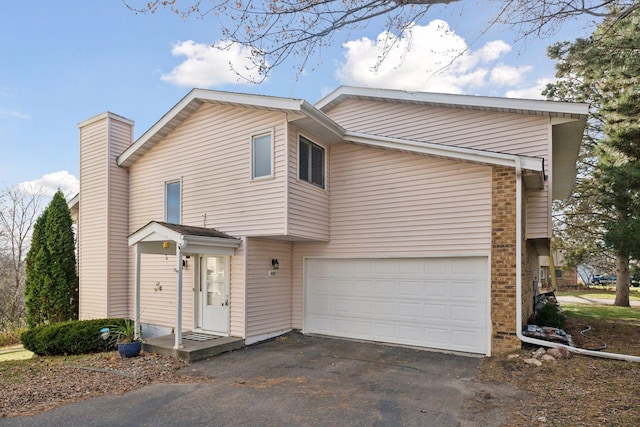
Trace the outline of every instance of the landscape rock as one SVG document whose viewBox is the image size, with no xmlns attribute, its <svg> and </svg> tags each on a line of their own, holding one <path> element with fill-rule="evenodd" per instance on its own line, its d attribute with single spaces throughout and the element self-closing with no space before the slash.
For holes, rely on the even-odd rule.
<svg viewBox="0 0 640 427">
<path fill-rule="evenodd" d="M 556 359 L 567 359 L 571 357 L 572 356 L 568 349 L 564 347 L 559 347 L 557 348 L 551 348 L 547 350 L 547 354 L 555 358 Z"/>
<path fill-rule="evenodd" d="M 542 362 L 539 360 L 535 358 L 527 358 L 523 360 L 526 364 L 538 366 L 542 366 Z"/>
<path fill-rule="evenodd" d="M 551 355 L 550 354 L 546 354 L 541 357 L 542 362 L 543 361 L 553 362 L 557 362 L 557 359 Z"/>
<path fill-rule="evenodd" d="M 546 350 L 544 347 L 540 347 L 533 353 L 533 357 L 539 359 L 542 355 L 546 354 Z"/>
<path fill-rule="evenodd" d="M 510 360 L 519 358 L 521 356 L 518 354 L 509 354 L 508 356 L 507 354 L 507 359 Z"/>
</svg>

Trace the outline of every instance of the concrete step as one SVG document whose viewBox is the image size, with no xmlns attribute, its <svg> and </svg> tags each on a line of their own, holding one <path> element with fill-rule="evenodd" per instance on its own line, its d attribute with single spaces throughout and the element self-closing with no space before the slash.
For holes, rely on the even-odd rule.
<svg viewBox="0 0 640 427">
<path fill-rule="evenodd" d="M 244 348 L 244 339 L 233 337 L 221 337 L 213 336 L 209 339 L 204 341 L 196 341 L 183 339 L 183 348 L 174 349 L 175 338 L 173 334 L 149 339 L 143 343 L 143 351 L 183 359 L 192 362 L 208 358 L 223 353 Z"/>
</svg>

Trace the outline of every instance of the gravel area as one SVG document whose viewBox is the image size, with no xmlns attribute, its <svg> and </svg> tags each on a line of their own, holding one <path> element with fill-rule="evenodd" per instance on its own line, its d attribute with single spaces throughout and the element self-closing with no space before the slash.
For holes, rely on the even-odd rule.
<svg viewBox="0 0 640 427">
<path fill-rule="evenodd" d="M 188 366 L 187 362 L 164 356 L 144 354 L 136 358 L 122 358 L 115 352 L 88 355 L 63 357 L 36 357 L 29 360 L 7 361 L 0 364 L 0 418 L 27 415 L 48 410 L 61 405 L 106 394 L 120 394 L 155 383 L 194 383 L 211 381 L 208 378 L 186 375 L 177 371 Z"/>
</svg>

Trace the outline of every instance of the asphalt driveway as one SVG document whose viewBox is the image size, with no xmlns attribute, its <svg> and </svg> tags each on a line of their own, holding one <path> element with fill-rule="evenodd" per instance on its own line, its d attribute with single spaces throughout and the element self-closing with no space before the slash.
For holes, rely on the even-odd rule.
<svg viewBox="0 0 640 427">
<path fill-rule="evenodd" d="M 374 344 L 308 336 L 292 333 L 275 340 L 192 364 L 187 370 L 194 375 L 205 375 L 211 380 L 203 384 L 167 384 L 150 386 L 119 396 L 110 395 L 67 405 L 35 416 L 0 419 L 0 426 L 176 426 L 440 426 L 498 426 L 504 422 L 504 408 L 522 395 L 509 388 L 476 382 L 473 377 L 481 363 L 481 358 L 455 355 Z"/>
</svg>

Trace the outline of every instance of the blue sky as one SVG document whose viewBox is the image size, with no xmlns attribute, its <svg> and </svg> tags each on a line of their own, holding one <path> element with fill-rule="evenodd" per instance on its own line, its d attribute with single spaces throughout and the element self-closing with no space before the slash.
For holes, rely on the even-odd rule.
<svg viewBox="0 0 640 427">
<path fill-rule="evenodd" d="M 334 36 L 332 46 L 310 61 L 315 69 L 306 71 L 296 79 L 296 62 L 289 61 L 274 69 L 268 80 L 258 85 L 237 84 L 235 75 L 225 70 L 228 61 L 242 61 L 241 49 L 223 54 L 207 46 L 220 40 L 220 22 L 214 18 L 183 20 L 167 11 L 149 15 L 134 14 L 118 0 L 0 1 L 0 150 L 0 184 L 12 186 L 27 182 L 44 187 L 49 193 L 60 186 L 67 194 L 76 190 L 79 166 L 78 123 L 101 112 L 110 111 L 136 121 L 135 136 L 139 136 L 194 87 L 302 98 L 312 103 L 342 84 L 426 91 L 530 98 L 539 97 L 540 88 L 554 76 L 553 63 L 545 57 L 546 46 L 556 40 L 570 40 L 587 33 L 584 22 L 569 23 L 551 38 L 514 43 L 514 34 L 504 27 L 496 26 L 480 36 L 495 11 L 488 7 L 491 3 L 465 0 L 446 6 L 434 7 L 422 22 L 415 23 L 411 45 L 401 36 L 397 49 L 375 74 L 371 69 L 377 53 L 375 40 L 384 27 L 381 21 L 373 21 L 363 30 Z M 452 57 L 452 51 L 467 51 L 449 67 L 437 73 Z"/>
</svg>

